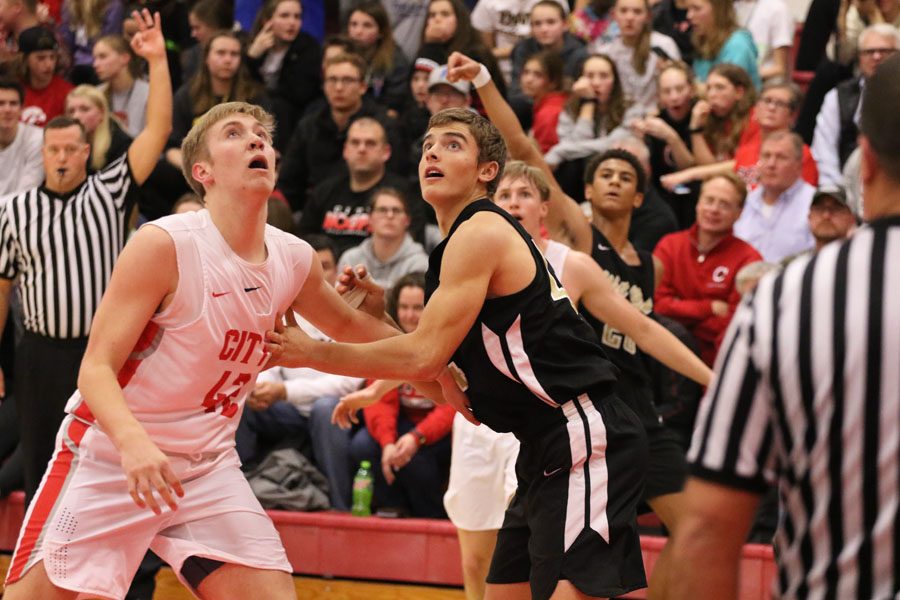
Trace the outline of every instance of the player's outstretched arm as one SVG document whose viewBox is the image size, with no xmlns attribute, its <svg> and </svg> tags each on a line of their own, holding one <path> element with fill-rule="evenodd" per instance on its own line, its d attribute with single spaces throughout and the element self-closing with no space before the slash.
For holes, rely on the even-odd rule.
<svg viewBox="0 0 900 600">
<path fill-rule="evenodd" d="M 551 188 L 551 196 L 549 200 L 549 213 L 544 223 L 553 239 L 579 250 L 588 252 L 592 241 L 592 236 L 589 225 L 577 203 L 562 191 L 553 174 L 533 140 L 526 134 L 514 112 L 495 85 L 492 79 L 488 79 L 486 83 L 477 89 L 488 116 L 501 133 L 506 143 L 510 156 L 542 170 Z M 455 52 L 448 58 L 448 78 L 452 81 L 461 79 L 473 82 L 478 78 L 482 65 L 462 53 Z"/>
<path fill-rule="evenodd" d="M 138 185 L 143 184 L 156 166 L 172 129 L 172 91 L 166 53 L 165 41 L 162 33 L 159 13 L 152 14 L 145 8 L 140 14 L 136 10 L 133 15 L 140 29 L 132 39 L 131 46 L 137 55 L 145 59 L 149 66 L 149 93 L 146 111 L 146 125 L 134 140 L 128 150 L 128 159 L 133 178 Z"/>
<path fill-rule="evenodd" d="M 581 302 L 595 316 L 633 339 L 642 350 L 672 369 L 704 386 L 708 385 L 712 376 L 712 372 L 707 365 L 670 332 L 658 323 L 640 312 L 627 300 L 617 293 L 600 266 L 589 255 L 573 252 L 568 255 L 564 279 L 575 279 L 583 288 Z"/>
<path fill-rule="evenodd" d="M 167 233 L 157 227 L 144 227 L 126 245 L 115 266 L 108 288 L 103 297 L 93 321 L 87 349 L 80 368 L 78 386 L 88 407 L 102 429 L 110 438 L 119 451 L 130 494 L 138 506 L 147 506 L 158 514 L 161 510 L 154 493 L 174 510 L 176 506 L 175 495 L 183 495 L 181 485 L 171 468 L 168 459 L 158 448 L 128 408 L 117 377 L 150 319 L 176 287 L 178 278 L 174 244 Z"/>
<path fill-rule="evenodd" d="M 440 276 L 441 284 L 424 309 L 417 328 L 414 332 L 364 344 L 331 343 L 314 340 L 291 328 L 280 334 L 269 332 L 268 339 L 281 353 L 280 363 L 289 366 L 304 366 L 338 374 L 369 378 L 431 381 L 443 374 L 452 354 L 460 344 L 479 313 L 498 262 L 508 251 L 508 240 L 495 225 L 496 215 L 476 215 L 460 227 L 447 246 Z M 315 325 L 338 340 L 357 341 L 375 337 L 372 333 L 348 332 L 345 327 L 351 323 L 377 324 L 385 328 L 389 327 L 368 315 L 364 315 L 347 307 L 327 284 L 321 292 L 307 291 L 308 281 L 294 308 Z M 334 330 L 325 329 L 333 324 Z"/>
</svg>

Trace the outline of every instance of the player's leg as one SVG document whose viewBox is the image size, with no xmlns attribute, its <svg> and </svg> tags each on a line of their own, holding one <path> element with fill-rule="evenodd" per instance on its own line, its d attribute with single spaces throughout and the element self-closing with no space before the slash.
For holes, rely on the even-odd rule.
<svg viewBox="0 0 900 600">
<path fill-rule="evenodd" d="M 667 528 L 671 537 L 679 526 L 680 518 L 684 513 L 685 505 L 683 492 L 667 494 L 648 500 L 650 506 Z M 668 588 L 669 572 L 668 565 L 670 561 L 669 556 L 671 545 L 667 543 L 664 547 L 654 566 L 649 583 L 648 599 L 664 598 Z"/>
<path fill-rule="evenodd" d="M 497 539 L 498 530 L 472 531 L 457 529 L 460 548 L 465 592 L 467 600 L 482 600 L 485 596 L 486 580 Z"/>
<path fill-rule="evenodd" d="M 550 599 L 552 600 L 597 600 L 597 598 L 593 596 L 589 596 L 579 591 L 572 583 L 567 580 L 560 580 Z"/>
<path fill-rule="evenodd" d="M 199 585 L 197 591 L 202 600 L 230 600 L 236 598 L 240 598 L 248 600 L 293 600 L 297 597 L 291 575 L 283 571 L 259 569 L 232 564 L 225 564 L 208 575 Z"/>
<path fill-rule="evenodd" d="M 531 591 L 530 584 L 526 582 L 523 583 L 501 584 L 488 583 L 485 587 L 485 591 L 484 600 L 531 600 L 532 596 Z"/>
<path fill-rule="evenodd" d="M 71 600 L 77 597 L 78 592 L 64 590 L 52 584 L 45 570 L 43 560 L 33 566 L 16 582 L 7 586 L 2 595 L 3 600 L 33 600 L 37 598 L 45 600 Z"/>
</svg>

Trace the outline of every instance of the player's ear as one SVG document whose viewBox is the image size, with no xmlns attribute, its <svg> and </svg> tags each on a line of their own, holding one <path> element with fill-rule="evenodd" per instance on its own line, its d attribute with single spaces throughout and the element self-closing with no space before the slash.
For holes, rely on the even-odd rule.
<svg viewBox="0 0 900 600">
<path fill-rule="evenodd" d="M 645 195 L 641 192 L 637 192 L 634 197 L 633 206 L 634 210 L 640 207 L 643 203 Z"/>
<path fill-rule="evenodd" d="M 489 162 L 482 163 L 478 165 L 478 180 L 486 185 L 498 177 L 499 177 L 500 171 L 499 163 L 495 161 L 487 161 Z"/>
<path fill-rule="evenodd" d="M 209 164 L 204 161 L 199 161 L 192 164 L 191 171 L 192 178 L 202 185 L 208 185 L 213 182 L 212 173 Z"/>
</svg>

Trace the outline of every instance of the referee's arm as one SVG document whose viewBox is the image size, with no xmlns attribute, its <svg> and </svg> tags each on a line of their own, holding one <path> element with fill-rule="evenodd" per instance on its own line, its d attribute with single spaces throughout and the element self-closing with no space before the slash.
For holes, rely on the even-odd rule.
<svg viewBox="0 0 900 600">
<path fill-rule="evenodd" d="M 142 185 L 156 166 L 170 134 L 172 126 L 172 92 L 164 39 L 160 28 L 160 18 L 158 13 L 151 18 L 149 12 L 145 10 L 141 16 L 135 15 L 141 29 L 134 37 L 131 44 L 134 51 L 149 63 L 149 92 L 146 110 L 146 125 L 130 146 L 128 152 L 128 160 L 133 179 L 137 185 Z"/>
<path fill-rule="evenodd" d="M 769 441 L 771 400 L 767 380 L 764 355 L 759 346 L 759 329 L 765 325 L 756 308 L 765 291 L 759 288 L 754 300 L 741 305 L 735 315 L 717 361 L 717 376 L 703 400 L 688 457 L 692 472 L 684 490 L 686 510 L 675 530 L 665 554 L 667 572 L 678 573 L 678 577 L 670 577 L 662 598 L 685 600 L 708 599 L 725 600 L 738 598 L 738 581 L 741 553 L 762 494 L 767 486 L 765 473 L 771 468 L 773 444 Z M 759 287 L 770 288 L 770 280 Z"/>
</svg>

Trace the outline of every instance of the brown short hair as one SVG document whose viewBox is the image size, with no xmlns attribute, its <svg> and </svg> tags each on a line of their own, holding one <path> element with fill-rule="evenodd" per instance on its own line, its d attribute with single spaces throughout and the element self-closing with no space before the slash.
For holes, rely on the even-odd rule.
<svg viewBox="0 0 900 600">
<path fill-rule="evenodd" d="M 87 144 L 87 137 L 85 129 L 82 123 L 76 119 L 64 115 L 60 115 L 50 120 L 44 127 L 44 137 L 46 137 L 46 131 L 54 129 L 66 129 L 70 127 L 77 127 L 80 132 L 81 140 Z"/>
<path fill-rule="evenodd" d="M 373 191 L 367 203 L 367 207 L 371 212 L 376 207 L 376 203 L 379 198 L 383 196 L 389 196 L 396 199 L 401 203 L 406 214 L 410 216 L 411 212 L 409 202 L 405 194 L 397 188 L 388 186 L 380 187 Z"/>
<path fill-rule="evenodd" d="M 770 133 L 763 138 L 762 143 L 775 142 L 786 139 L 790 141 L 796 160 L 802 161 L 803 155 L 804 141 L 798 134 L 791 131 L 783 131 L 775 131 Z"/>
<path fill-rule="evenodd" d="M 492 195 L 496 189 L 500 179 L 503 175 L 507 152 L 506 144 L 498 129 L 488 120 L 473 111 L 463 108 L 450 108 L 439 111 L 431 117 L 428 124 L 427 130 L 437 127 L 449 125 L 453 123 L 460 123 L 466 126 L 473 137 L 479 149 L 478 163 L 497 162 L 499 167 L 498 173 L 494 179 L 487 183 L 487 195 Z"/>
<path fill-rule="evenodd" d="M 364 59 L 356 53 L 342 53 L 325 60 L 322 66 L 323 75 L 329 67 L 339 64 L 348 63 L 355 67 L 358 72 L 361 81 L 365 78 L 367 70 L 367 65 Z"/>
<path fill-rule="evenodd" d="M 542 201 L 548 201 L 550 194 L 550 188 L 545 175 L 539 168 L 529 165 L 523 161 L 513 160 L 506 164 L 501 178 L 498 179 L 498 185 L 500 180 L 506 178 L 514 180 L 525 180 L 536 188 Z"/>
<path fill-rule="evenodd" d="M 706 183 L 716 179 L 723 179 L 732 186 L 738 195 L 739 207 L 743 208 L 747 195 L 747 190 L 746 183 L 734 172 L 729 171 L 709 176 L 705 178 L 702 185 L 706 186 Z"/>
<path fill-rule="evenodd" d="M 226 117 L 236 114 L 245 114 L 254 118 L 266 128 L 270 135 L 274 132 L 274 117 L 259 106 L 243 102 L 229 102 L 214 106 L 198 119 L 182 142 L 182 172 L 189 185 L 201 198 L 205 197 L 205 190 L 202 184 L 194 179 L 192 175 L 192 167 L 196 162 L 209 158 L 208 147 L 206 141 L 206 135 L 211 127 Z"/>
</svg>

